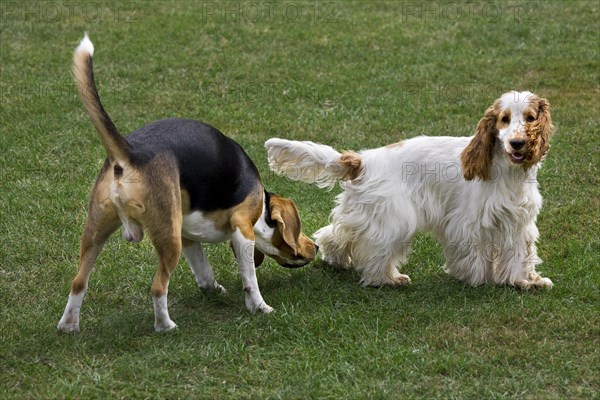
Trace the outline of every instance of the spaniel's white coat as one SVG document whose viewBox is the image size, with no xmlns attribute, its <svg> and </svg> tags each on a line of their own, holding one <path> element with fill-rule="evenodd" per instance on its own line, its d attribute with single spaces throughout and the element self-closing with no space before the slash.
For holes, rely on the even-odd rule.
<svg viewBox="0 0 600 400">
<path fill-rule="evenodd" d="M 409 277 L 400 273 L 397 267 L 406 262 L 411 242 L 417 231 L 431 232 L 442 244 L 446 261 L 445 270 L 452 275 L 473 285 L 488 283 L 513 285 L 525 288 L 533 286 L 553 286 L 550 279 L 541 277 L 534 267 L 542 262 L 537 255 L 535 244 L 538 238 L 536 219 L 543 204 L 536 177 L 541 161 L 548 149 L 548 140 L 553 128 L 550 117 L 548 101 L 528 92 L 511 92 L 505 94 L 490 107 L 478 124 L 475 137 L 417 137 L 377 149 L 340 153 L 328 146 L 314 143 L 272 139 L 266 142 L 270 166 L 274 171 L 285 174 L 291 179 L 315 183 L 322 187 L 333 187 L 339 179 L 344 190 L 336 199 L 336 205 L 331 214 L 331 224 L 322 228 L 315 234 L 323 259 L 330 264 L 344 268 L 354 267 L 362 272 L 362 285 L 401 285 L 410 282 Z"/>
</svg>

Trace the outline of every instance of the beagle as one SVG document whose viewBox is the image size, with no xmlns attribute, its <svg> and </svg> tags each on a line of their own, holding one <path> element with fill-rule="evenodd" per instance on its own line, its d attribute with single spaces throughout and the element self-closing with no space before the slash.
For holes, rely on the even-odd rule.
<svg viewBox="0 0 600 400">
<path fill-rule="evenodd" d="M 269 313 L 274 310 L 263 299 L 258 286 L 255 269 L 267 254 L 283 267 L 301 267 L 315 258 L 318 246 L 301 232 L 301 223 L 297 209 L 292 200 L 269 193 L 264 189 L 257 169 L 240 145 L 213 127 L 198 121 L 185 119 L 166 119 L 151 123 L 125 137 L 120 134 L 101 104 L 93 76 L 92 58 L 94 46 L 86 34 L 74 52 L 74 75 L 81 98 L 106 150 L 107 157 L 91 192 L 88 215 L 81 241 L 79 270 L 73 281 L 64 313 L 57 326 L 63 332 L 78 332 L 80 308 L 88 285 L 88 278 L 97 257 L 109 236 L 121 225 L 124 240 L 139 243 L 146 231 L 158 255 L 158 267 L 151 289 L 155 318 L 154 327 L 157 332 L 173 330 L 176 326 L 169 316 L 167 305 L 169 278 L 183 252 L 200 288 L 204 290 L 225 290 L 215 279 L 213 271 L 202 250 L 201 243 L 218 243 L 229 239 L 239 266 L 248 310 Z"/>
</svg>

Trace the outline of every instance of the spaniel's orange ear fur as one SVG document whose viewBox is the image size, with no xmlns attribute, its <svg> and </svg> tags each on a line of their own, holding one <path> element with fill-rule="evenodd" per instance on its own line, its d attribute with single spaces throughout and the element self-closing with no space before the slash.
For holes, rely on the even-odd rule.
<svg viewBox="0 0 600 400">
<path fill-rule="evenodd" d="M 526 154 L 526 163 L 533 165 L 541 161 L 546 154 L 549 148 L 549 139 L 554 130 L 550 114 L 550 103 L 545 99 L 536 97 L 533 101 L 537 102 L 538 114 L 536 120 L 526 126 L 526 133 L 528 144 L 531 154 Z"/>
<path fill-rule="evenodd" d="M 478 123 L 475 136 L 461 154 L 461 162 L 463 175 L 466 180 L 472 180 L 478 178 L 485 181 L 491 179 L 493 151 L 495 146 L 498 132 L 496 127 L 497 115 L 497 101 L 486 110 L 484 117 Z"/>
</svg>

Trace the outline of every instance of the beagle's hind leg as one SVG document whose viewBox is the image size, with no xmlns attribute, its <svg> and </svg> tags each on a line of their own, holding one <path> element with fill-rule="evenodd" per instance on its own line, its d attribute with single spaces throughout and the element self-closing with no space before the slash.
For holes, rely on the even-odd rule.
<svg viewBox="0 0 600 400">
<path fill-rule="evenodd" d="M 171 320 L 168 310 L 168 289 L 170 277 L 177 264 L 181 254 L 182 247 L 180 234 L 181 230 L 181 223 L 174 222 L 171 226 L 155 226 L 156 230 L 149 231 L 149 235 L 156 250 L 158 257 L 158 268 L 153 280 L 151 291 L 153 302 L 155 319 L 154 325 L 156 332 L 165 332 L 176 328 L 176 324 Z"/>
<path fill-rule="evenodd" d="M 169 159 L 157 158 L 140 174 L 144 176 L 143 188 L 138 188 L 139 198 L 146 204 L 138 218 L 150 238 L 158 256 L 158 268 L 155 274 L 151 290 L 155 318 L 154 327 L 156 332 L 164 332 L 176 329 L 176 324 L 171 320 L 168 310 L 168 291 L 170 276 L 176 267 L 182 251 L 182 216 L 181 193 L 177 168 Z"/>
<path fill-rule="evenodd" d="M 210 264 L 203 251 L 201 243 L 182 238 L 183 248 L 183 252 L 191 270 L 195 277 L 200 289 L 206 292 L 214 291 L 217 292 L 226 293 L 226 289 L 216 281 L 212 267 Z"/>
<path fill-rule="evenodd" d="M 63 314 L 57 326 L 60 331 L 67 333 L 79 331 L 79 318 L 81 305 L 88 286 L 88 280 L 95 262 L 105 243 L 112 233 L 121 225 L 116 208 L 109 197 L 109 184 L 106 178 L 106 174 L 101 174 L 91 194 L 88 215 L 80 244 L 80 259 L 78 272 L 72 283 L 68 301 Z"/>
</svg>

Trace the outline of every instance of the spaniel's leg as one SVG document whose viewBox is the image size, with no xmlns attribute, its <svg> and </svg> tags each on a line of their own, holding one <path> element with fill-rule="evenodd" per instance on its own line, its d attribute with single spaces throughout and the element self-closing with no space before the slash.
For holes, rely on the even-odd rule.
<svg viewBox="0 0 600 400">
<path fill-rule="evenodd" d="M 409 276 L 399 272 L 398 267 L 406 262 L 410 248 L 408 241 L 399 241 L 395 243 L 377 243 L 372 240 L 366 239 L 359 241 L 356 245 L 354 252 L 355 258 L 354 262 L 357 269 L 362 271 L 361 285 L 378 287 L 383 286 L 395 286 L 393 287 L 408 285 L 411 281 Z"/>
<path fill-rule="evenodd" d="M 444 250 L 445 262 L 444 269 L 447 273 L 456 278 L 475 286 L 494 282 L 494 270 L 492 256 L 492 252 L 487 247 L 475 242 L 464 241 L 466 242 L 448 243 L 444 243 Z"/>
<path fill-rule="evenodd" d="M 495 281 L 499 284 L 509 284 L 524 289 L 545 287 L 550 288 L 553 286 L 553 282 L 548 278 L 542 277 L 536 270 L 536 265 L 541 264 L 542 260 L 538 257 L 535 242 L 537 235 L 537 229 L 533 224 L 527 228 L 518 244 L 511 248 L 507 249 L 501 254 L 495 269 Z"/>
<path fill-rule="evenodd" d="M 370 238 L 366 238 L 352 230 L 339 226 L 328 225 L 315 233 L 316 242 L 319 247 L 319 251 L 324 261 L 333 266 L 346 269 L 353 265 L 358 271 L 362 271 L 362 277 L 360 282 L 362 286 L 401 286 L 410 283 L 409 277 L 398 272 L 397 265 L 406 261 L 409 246 L 401 246 L 399 250 L 394 248 L 394 244 L 387 243 L 375 244 Z M 355 258 L 350 257 L 351 248 Z"/>
<path fill-rule="evenodd" d="M 338 268 L 347 269 L 351 268 L 351 259 L 350 254 L 351 242 L 351 238 L 345 238 L 342 232 L 335 233 L 333 225 L 328 225 L 318 230 L 314 235 L 317 244 L 323 260 L 329 264 Z"/>
<path fill-rule="evenodd" d="M 546 287 L 550 288 L 554 285 L 550 279 L 542 277 L 536 270 L 536 265 L 541 264 L 542 261 L 537 254 L 537 248 L 535 244 L 539 235 L 536 225 L 532 222 L 525 227 L 519 236 L 518 242 L 511 251 L 505 252 L 496 269 L 497 274 L 504 278 L 504 283 L 525 289 L 539 287 Z"/>
<path fill-rule="evenodd" d="M 382 206 L 381 202 L 375 202 L 371 199 L 361 199 L 353 192 L 347 192 L 353 188 L 349 187 L 337 199 L 338 204 L 331 212 L 331 225 L 324 227 L 315 234 L 316 240 L 323 258 L 327 262 L 341 268 L 348 268 L 353 267 L 362 273 L 361 285 L 366 286 L 399 286 L 409 284 L 410 278 L 406 275 L 400 274 L 397 267 L 401 263 L 405 263 L 409 249 L 408 244 L 414 235 L 415 227 L 403 222 L 416 214 L 408 205 L 404 208 L 408 216 L 398 215 L 397 210 Z"/>
<path fill-rule="evenodd" d="M 330 225 L 319 230 L 315 235 L 323 260 L 329 264 L 337 267 L 346 269 L 354 266 L 358 271 L 362 271 L 361 285 L 378 287 L 383 286 L 401 286 L 410 283 L 409 275 L 400 274 L 396 266 L 405 262 L 409 250 L 408 246 L 400 246 L 396 248 L 393 243 L 376 243 L 367 235 L 359 233 L 347 227 Z"/>
</svg>

